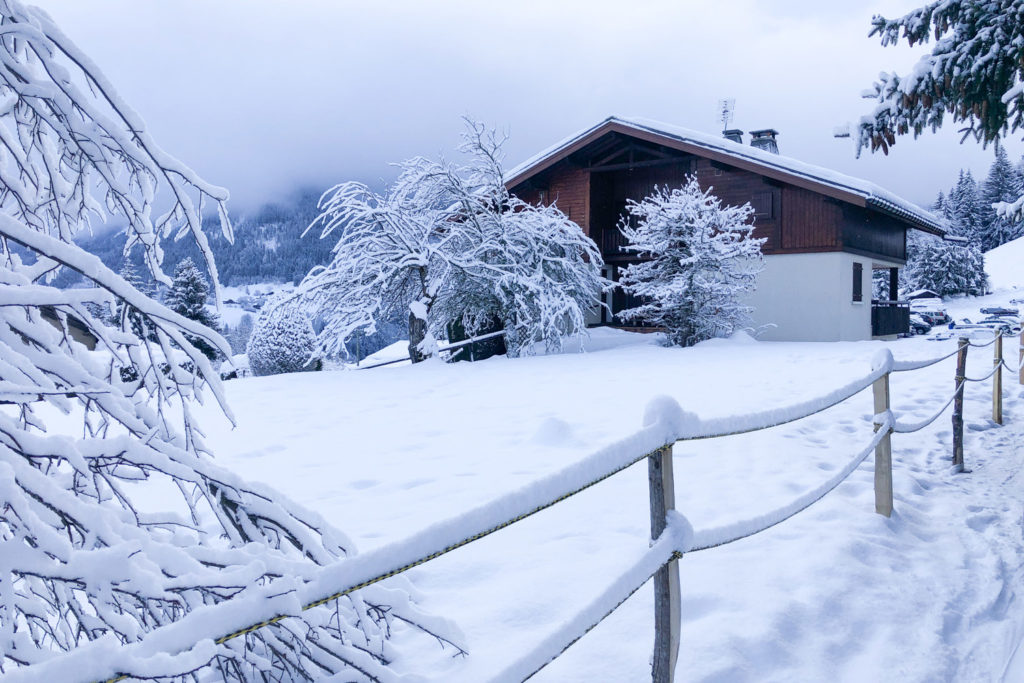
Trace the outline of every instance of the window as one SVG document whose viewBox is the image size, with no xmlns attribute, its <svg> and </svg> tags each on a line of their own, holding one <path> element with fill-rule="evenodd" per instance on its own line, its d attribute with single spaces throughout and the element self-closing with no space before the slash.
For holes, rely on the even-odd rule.
<svg viewBox="0 0 1024 683">
<path fill-rule="evenodd" d="M 863 302 L 863 297 L 862 291 L 863 285 L 863 265 L 858 262 L 853 262 L 853 269 L 852 296 L 852 302 Z"/>
<path fill-rule="evenodd" d="M 774 219 L 774 200 L 774 193 L 770 191 L 753 193 L 750 203 L 754 211 L 755 218 L 763 220 L 770 220 Z"/>
</svg>

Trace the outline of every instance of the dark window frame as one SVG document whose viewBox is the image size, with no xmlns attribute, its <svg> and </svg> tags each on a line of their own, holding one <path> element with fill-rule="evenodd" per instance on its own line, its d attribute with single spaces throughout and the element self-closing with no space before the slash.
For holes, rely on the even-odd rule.
<svg viewBox="0 0 1024 683">
<path fill-rule="evenodd" d="M 852 302 L 863 302 L 863 264 L 855 261 L 853 265 L 852 298 Z"/>
</svg>

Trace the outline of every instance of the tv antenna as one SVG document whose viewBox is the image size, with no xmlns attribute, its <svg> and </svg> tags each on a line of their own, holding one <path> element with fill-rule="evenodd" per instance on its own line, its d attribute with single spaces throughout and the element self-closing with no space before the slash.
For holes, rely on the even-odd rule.
<svg viewBox="0 0 1024 683">
<path fill-rule="evenodd" d="M 733 118 L 735 103 L 735 98 L 726 98 L 719 100 L 718 105 L 719 119 L 722 123 L 722 127 L 723 131 L 727 130 Z"/>
</svg>

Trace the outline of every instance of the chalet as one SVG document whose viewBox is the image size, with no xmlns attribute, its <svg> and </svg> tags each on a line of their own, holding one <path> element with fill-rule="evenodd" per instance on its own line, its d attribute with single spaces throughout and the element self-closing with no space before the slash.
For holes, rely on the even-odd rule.
<svg viewBox="0 0 1024 683">
<path fill-rule="evenodd" d="M 750 145 L 742 144 L 742 131 L 730 130 L 720 137 L 641 119 L 612 117 L 555 145 L 509 171 L 505 181 L 511 192 L 528 202 L 555 203 L 599 245 L 606 263 L 606 276 L 617 281 L 620 269 L 637 258 L 621 250 L 624 240 L 616 227 L 629 199 L 640 200 L 658 186 L 680 186 L 691 173 L 726 204 L 752 204 L 756 237 L 764 238 L 765 267 L 750 302 L 754 309 L 754 322 L 766 340 L 831 341 L 886 337 L 907 329 L 909 316 L 906 306 L 895 302 L 898 271 L 905 264 L 907 230 L 918 230 L 942 237 L 944 224 L 935 216 L 871 183 L 778 155 L 776 130 L 753 131 Z M 615 313 L 633 305 L 627 294 L 617 288 L 607 298 L 612 313 L 594 313 L 593 324 L 618 324 Z M 890 294 L 872 302 L 872 272 L 884 269 Z"/>
</svg>

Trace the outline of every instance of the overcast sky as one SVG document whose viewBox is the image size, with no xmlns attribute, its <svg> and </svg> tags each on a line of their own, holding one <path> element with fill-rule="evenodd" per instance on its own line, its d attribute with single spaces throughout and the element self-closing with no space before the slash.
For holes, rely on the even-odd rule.
<svg viewBox="0 0 1024 683">
<path fill-rule="evenodd" d="M 324 187 L 353 178 L 372 182 L 393 176 L 388 163 L 415 155 L 451 154 L 461 130 L 460 116 L 468 114 L 508 132 L 507 167 L 612 114 L 651 118 L 705 132 L 720 131 L 716 103 L 724 97 L 736 98 L 734 128 L 777 128 L 781 153 L 873 181 L 913 201 L 928 205 L 967 166 L 980 181 L 991 162 L 992 150 L 960 141 L 952 126 L 936 135 L 900 139 L 888 156 L 866 154 L 856 160 L 852 141 L 833 138 L 833 127 L 868 113 L 871 104 L 859 96 L 882 70 L 906 72 L 920 51 L 885 47 L 868 35 L 871 15 L 899 16 L 922 0 L 859 0 L 597 1 L 496 3 L 485 0 L 380 2 L 304 0 L 35 0 L 94 61 L 142 116 L 159 144 L 209 180 L 231 189 L 233 209 L 242 210 L 285 197 L 300 186 Z M 1013 140 L 1006 146 L 1016 162 L 1024 147 Z"/>
</svg>

